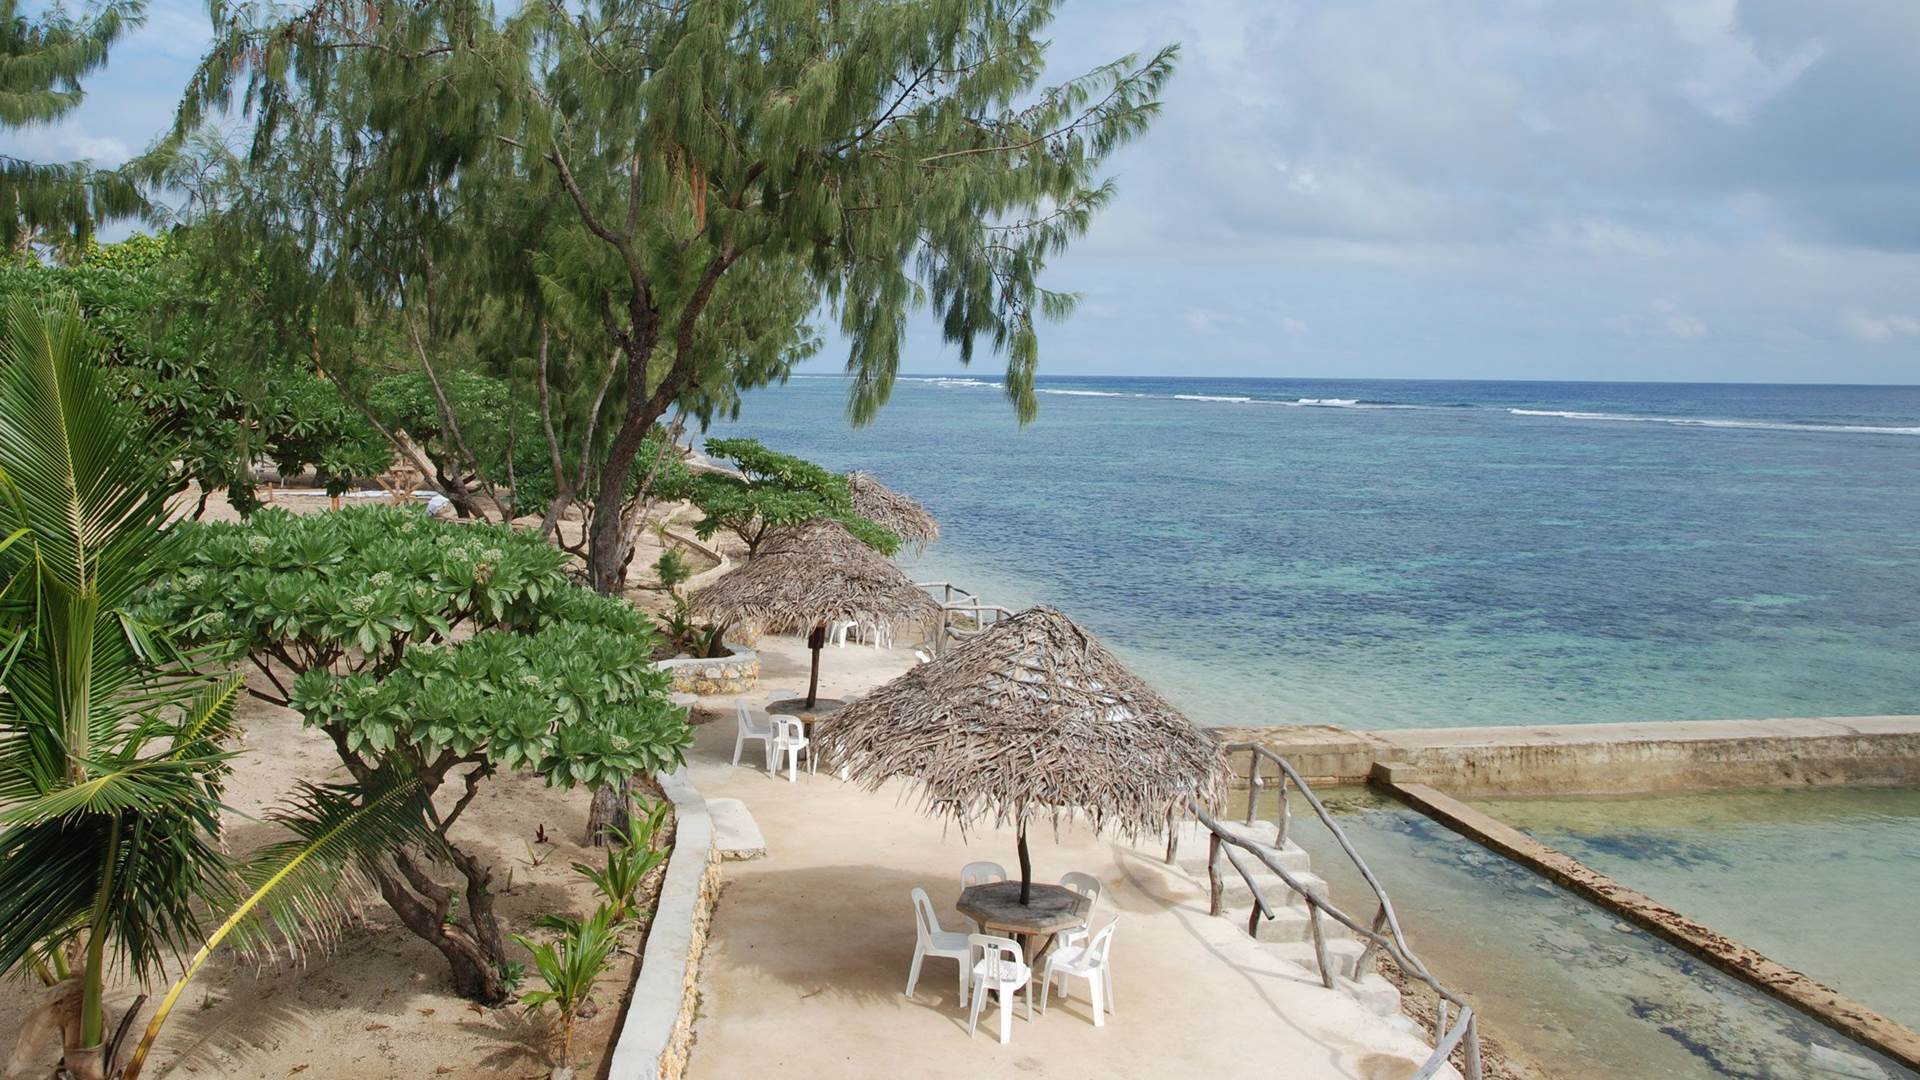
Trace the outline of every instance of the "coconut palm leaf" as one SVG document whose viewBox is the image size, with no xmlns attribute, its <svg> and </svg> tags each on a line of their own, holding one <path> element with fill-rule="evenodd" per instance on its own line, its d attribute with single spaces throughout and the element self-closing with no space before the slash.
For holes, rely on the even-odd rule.
<svg viewBox="0 0 1920 1080">
<path fill-rule="evenodd" d="M 166 447 L 107 387 L 95 358 L 98 346 L 73 307 L 45 312 L 18 298 L 0 305 L 0 534 L 11 539 L 0 547 L 0 804 L 0 972 L 28 963 L 77 938 L 87 946 L 79 974 L 84 988 L 78 1048 L 104 1041 L 103 979 L 106 967 L 122 962 L 142 978 L 155 975 L 164 956 L 183 953 L 200 941 L 204 901 L 228 895 L 229 865 L 216 842 L 238 679 L 199 675 L 135 609 L 141 595 L 168 561 Z"/>
<path fill-rule="evenodd" d="M 427 797 L 418 778 L 377 777 L 367 785 L 328 787 L 303 785 L 302 794 L 269 816 L 289 828 L 296 837 L 257 851 L 240 870 L 240 879 L 252 888 L 202 945 L 161 1002 L 127 1065 L 123 1080 L 135 1080 L 181 992 L 213 953 L 230 935 L 249 947 L 262 948 L 272 928 L 296 948 L 301 940 L 333 933 L 350 914 L 349 900 L 363 889 L 370 863 L 385 853 L 410 844 L 432 844 L 432 835 L 426 823 Z"/>
</svg>

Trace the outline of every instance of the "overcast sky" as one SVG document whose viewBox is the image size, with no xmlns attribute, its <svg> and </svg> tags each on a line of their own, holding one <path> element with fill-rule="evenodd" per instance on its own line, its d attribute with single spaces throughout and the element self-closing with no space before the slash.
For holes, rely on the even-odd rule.
<svg viewBox="0 0 1920 1080">
<path fill-rule="evenodd" d="M 1177 40 L 1184 56 L 1155 130 L 1116 160 L 1121 196 L 1072 253 L 1055 262 L 1049 283 L 1084 295 L 1079 313 L 1043 336 L 1043 373 L 1920 382 L 1920 3 L 1915 0 L 1324 0 L 1069 0 L 1055 26 L 1054 62 L 1061 73 Z M 0 148 L 29 157 L 120 161 L 162 130 L 209 33 L 203 4 L 150 0 L 149 19 L 88 85 L 89 101 L 63 125 L 0 137 Z M 916 333 L 907 370 L 954 370 L 931 334 Z"/>
</svg>

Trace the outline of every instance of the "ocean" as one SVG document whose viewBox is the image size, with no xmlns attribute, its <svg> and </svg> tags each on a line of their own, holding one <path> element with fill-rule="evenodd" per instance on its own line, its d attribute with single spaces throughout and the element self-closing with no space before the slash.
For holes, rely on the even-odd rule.
<svg viewBox="0 0 1920 1080">
<path fill-rule="evenodd" d="M 740 416 L 710 434 L 746 435 L 836 469 L 864 468 L 925 503 L 943 524 L 942 541 L 908 565 L 920 580 L 950 580 L 1011 609 L 1048 602 L 1080 621 L 1199 722 L 1221 725 L 1328 723 L 1363 728 L 1920 713 L 1920 387 L 1792 386 L 1527 382 L 1041 377 L 1039 419 L 1022 429 L 994 378 L 903 377 L 876 423 L 856 430 L 846 420 L 844 379 L 802 376 L 747 396 Z"/>
</svg>

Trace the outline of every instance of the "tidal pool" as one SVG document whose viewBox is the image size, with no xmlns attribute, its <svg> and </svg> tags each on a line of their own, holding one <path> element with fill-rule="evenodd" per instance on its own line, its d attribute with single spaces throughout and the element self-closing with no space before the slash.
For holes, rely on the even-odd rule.
<svg viewBox="0 0 1920 1080">
<path fill-rule="evenodd" d="M 1488 812 L 1621 881 L 1910 1027 L 1920 1028 L 1920 923 L 1911 908 L 1920 896 L 1920 788 L 1760 791 L 1624 798 L 1477 800 Z"/>
<path fill-rule="evenodd" d="M 1915 1078 L 1912 1073 L 1412 811 L 1359 789 L 1322 793 L 1343 828 L 1388 890 L 1414 950 L 1442 981 L 1471 999 L 1485 1021 L 1512 1049 L 1534 1059 L 1555 1077 L 1632 1078 Z M 1363 919 L 1372 915 L 1371 894 L 1307 807 L 1295 802 L 1295 837 L 1314 857 L 1314 870 L 1329 880 L 1336 902 Z M 1801 902 L 1735 879 L 1722 881 L 1727 909 Z M 1527 821 L 1552 843 L 1550 806 L 1582 806 L 1587 800 L 1530 801 Z M 1742 929 L 1716 921 L 1709 910 L 1690 910 L 1643 878 L 1634 885 L 1738 937 Z M 1914 961 L 1914 951 L 1883 936 L 1891 966 Z M 1880 928 L 1911 916 L 1906 907 L 1881 908 Z M 1640 818 L 1603 814 L 1615 837 Z M 1744 856 L 1733 851 L 1723 861 L 1737 866 Z"/>
</svg>

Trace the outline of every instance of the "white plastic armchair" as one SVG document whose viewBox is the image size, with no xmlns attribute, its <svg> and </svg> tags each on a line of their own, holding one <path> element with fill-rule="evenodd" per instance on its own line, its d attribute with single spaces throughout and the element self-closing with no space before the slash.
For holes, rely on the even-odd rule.
<svg viewBox="0 0 1920 1080">
<path fill-rule="evenodd" d="M 732 762 L 735 767 L 739 765 L 743 747 L 746 742 L 757 741 L 762 743 L 766 752 L 767 768 L 770 774 L 774 766 L 773 738 L 774 734 L 772 721 L 763 710 L 750 704 L 743 698 L 736 698 L 737 732 Z"/>
<path fill-rule="evenodd" d="M 1080 945 L 1085 943 L 1094 914 L 1098 907 L 1103 890 L 1103 883 L 1094 875 L 1077 871 L 1069 871 L 1061 877 L 1060 885 L 1088 899 L 1089 903 L 1086 920 L 1080 926 L 1063 932 L 1056 940 L 1056 946 Z"/>
<path fill-rule="evenodd" d="M 963 1007 L 968 1004 L 970 984 L 968 935 L 964 933 L 948 932 L 941 927 L 931 902 L 923 889 L 916 887 L 910 891 L 915 916 L 916 942 L 906 987 L 906 995 L 911 998 L 915 990 L 924 959 L 929 957 L 954 959 L 956 963 L 959 1003 Z"/>
<path fill-rule="evenodd" d="M 1032 969 L 1026 964 L 1020 945 L 1010 938 L 981 934 L 967 935 L 971 976 L 969 1027 L 970 1036 L 976 1032 L 979 1015 L 989 993 L 997 993 L 999 999 L 1000 1043 L 1010 1043 L 1012 1018 L 1010 996 L 1025 988 L 1026 994 L 1026 1014 L 1029 1021 L 1032 1017 Z"/>
<path fill-rule="evenodd" d="M 1118 922 L 1115 918 L 1093 936 L 1090 943 L 1077 946 L 1058 946 L 1048 955 L 1042 980 L 1042 1012 L 1044 1016 L 1055 979 L 1059 980 L 1062 997 L 1068 997 L 1068 976 L 1087 979 L 1095 1027 L 1104 1026 L 1103 1013 L 1113 1013 L 1113 986 L 1110 962 L 1111 944 Z"/>
<path fill-rule="evenodd" d="M 791 784 L 796 778 L 799 757 L 804 753 L 808 760 L 810 772 L 817 771 L 815 764 L 816 759 L 810 748 L 810 742 L 804 733 L 804 727 L 798 719 L 775 715 L 772 719 L 773 730 L 772 753 L 776 760 L 784 760 Z"/>
</svg>

